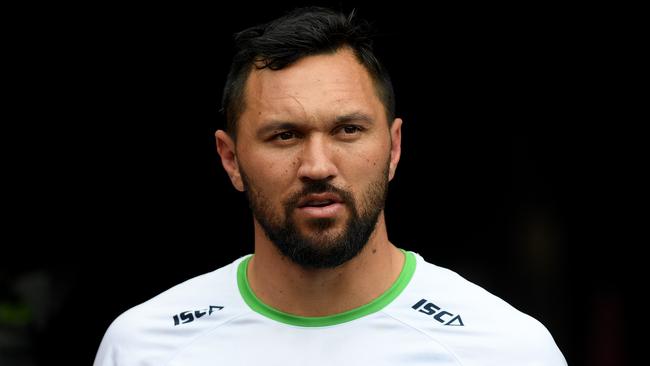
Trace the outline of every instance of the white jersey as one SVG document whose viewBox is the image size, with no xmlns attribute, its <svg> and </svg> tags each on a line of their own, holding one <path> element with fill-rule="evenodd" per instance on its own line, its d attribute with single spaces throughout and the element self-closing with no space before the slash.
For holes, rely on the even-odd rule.
<svg viewBox="0 0 650 366">
<path fill-rule="evenodd" d="M 346 312 L 325 317 L 298 317 L 271 308 L 255 296 L 248 284 L 246 269 L 251 256 L 243 257 L 226 266 L 182 283 L 119 316 L 107 330 L 94 362 L 94 366 L 190 366 L 225 365 L 229 366 L 254 365 L 303 366 L 387 365 L 540 366 L 566 365 L 566 361 L 546 328 L 533 318 L 518 311 L 502 300 L 451 271 L 429 263 L 416 253 L 406 251 L 406 261 L 398 280 L 381 296 L 368 304 Z"/>
</svg>

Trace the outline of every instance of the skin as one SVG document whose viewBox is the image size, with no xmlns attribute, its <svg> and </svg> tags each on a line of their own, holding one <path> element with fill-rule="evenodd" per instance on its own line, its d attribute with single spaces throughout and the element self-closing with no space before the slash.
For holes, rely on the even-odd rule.
<svg viewBox="0 0 650 366">
<path fill-rule="evenodd" d="M 397 118 L 389 128 L 384 108 L 376 93 L 371 77 L 349 49 L 344 48 L 333 54 L 309 56 L 282 70 L 254 69 L 247 80 L 245 95 L 246 107 L 238 123 L 236 143 L 225 131 L 216 131 L 217 147 L 223 166 L 236 190 L 243 191 L 242 169 L 248 179 L 248 188 L 269 199 L 270 208 L 277 215 L 285 215 L 282 202 L 301 189 L 306 180 L 325 180 L 351 193 L 357 202 L 363 202 L 364 193 L 384 174 L 388 164 L 388 179 L 392 180 L 399 161 L 401 149 L 401 119 Z M 388 240 L 383 209 L 367 244 L 357 256 L 337 267 L 322 269 L 304 268 L 281 254 L 254 217 L 255 254 L 248 267 L 248 278 L 253 292 L 266 304 L 284 312 L 301 316 L 326 316 L 346 311 L 367 304 L 385 292 L 397 279 L 404 263 L 404 255 Z M 292 213 L 300 233 L 314 238 L 341 233 L 350 214 L 349 208 L 345 206 L 336 212 L 334 224 L 325 229 L 310 224 L 309 217 L 297 210 Z"/>
</svg>

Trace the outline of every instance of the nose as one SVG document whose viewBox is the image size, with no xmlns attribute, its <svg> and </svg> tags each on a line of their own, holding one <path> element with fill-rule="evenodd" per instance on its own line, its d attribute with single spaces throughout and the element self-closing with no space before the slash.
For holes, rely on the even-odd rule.
<svg viewBox="0 0 650 366">
<path fill-rule="evenodd" d="M 300 158 L 300 165 L 298 171 L 298 177 L 302 180 L 330 180 L 337 176 L 337 168 L 333 160 L 333 151 L 326 137 L 319 135 L 311 135 L 304 143 Z"/>
</svg>

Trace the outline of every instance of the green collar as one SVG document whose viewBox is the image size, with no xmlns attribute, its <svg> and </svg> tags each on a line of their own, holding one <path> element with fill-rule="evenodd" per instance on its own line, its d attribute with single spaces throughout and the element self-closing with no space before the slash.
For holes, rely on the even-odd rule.
<svg viewBox="0 0 650 366">
<path fill-rule="evenodd" d="M 381 310 L 389 304 L 401 293 L 411 280 L 416 266 L 416 260 L 414 254 L 400 249 L 405 255 L 405 262 L 399 277 L 387 291 L 369 303 L 348 311 L 328 316 L 318 317 L 308 317 L 298 316 L 283 312 L 271 307 L 264 303 L 255 295 L 250 287 L 247 276 L 247 267 L 252 255 L 241 261 L 238 267 L 237 280 L 239 290 L 244 300 L 251 309 L 264 316 L 279 322 L 297 326 L 310 327 L 316 327 L 336 325 L 354 320 Z"/>
</svg>

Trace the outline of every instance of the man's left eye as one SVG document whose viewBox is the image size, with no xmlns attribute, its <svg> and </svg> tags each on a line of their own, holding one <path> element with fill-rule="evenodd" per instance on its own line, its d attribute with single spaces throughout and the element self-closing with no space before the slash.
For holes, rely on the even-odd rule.
<svg viewBox="0 0 650 366">
<path fill-rule="evenodd" d="M 344 126 L 342 130 L 347 134 L 353 134 L 360 131 L 360 128 L 356 126 Z"/>
</svg>

